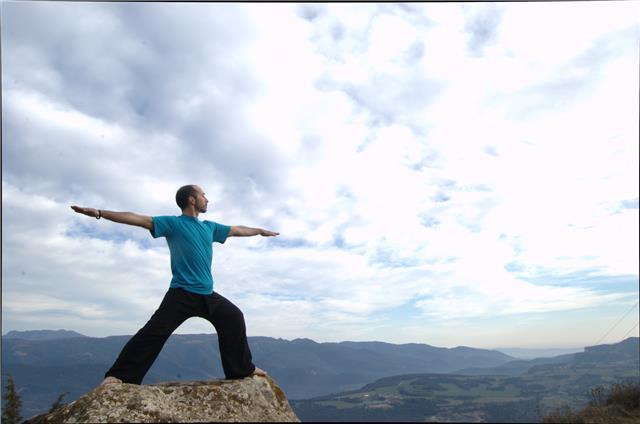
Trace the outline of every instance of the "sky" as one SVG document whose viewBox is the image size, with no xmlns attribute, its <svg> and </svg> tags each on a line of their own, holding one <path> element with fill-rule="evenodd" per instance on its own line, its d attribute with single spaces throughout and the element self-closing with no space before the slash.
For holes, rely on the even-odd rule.
<svg viewBox="0 0 640 424">
<path fill-rule="evenodd" d="M 324 342 L 377 340 L 392 343 L 425 343 L 436 346 L 565 348 L 615 342 L 638 334 L 639 236 L 639 3 L 630 1 L 486 3 L 201 3 L 33 2 L 1 1 L 2 104 L 2 334 L 12 330 L 67 329 L 97 337 L 135 333 L 157 308 L 172 279 L 166 240 L 152 238 L 147 230 L 75 214 L 71 204 L 148 215 L 181 215 L 174 194 L 182 184 L 199 184 L 211 203 L 201 218 L 224 224 L 258 227 L 280 232 L 278 237 L 231 238 L 213 248 L 214 289 L 243 309 L 249 335 Z M 214 329 L 206 320 L 191 318 L 176 333 L 212 333 Z"/>
</svg>

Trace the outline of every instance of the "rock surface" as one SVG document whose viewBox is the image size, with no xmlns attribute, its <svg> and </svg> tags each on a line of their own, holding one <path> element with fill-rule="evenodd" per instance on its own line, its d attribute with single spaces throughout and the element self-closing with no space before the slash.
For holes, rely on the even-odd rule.
<svg viewBox="0 0 640 424">
<path fill-rule="evenodd" d="M 186 382 L 171 382 L 148 385 L 120 384 L 112 384 L 92 390 L 75 401 L 52 412 L 31 418 L 27 423 L 59 423 L 150 422 L 255 422 L 260 421 L 283 422 L 296 422 L 300 421 L 292 410 L 284 393 L 270 377 L 255 376 L 239 380 L 221 380 Z"/>
</svg>

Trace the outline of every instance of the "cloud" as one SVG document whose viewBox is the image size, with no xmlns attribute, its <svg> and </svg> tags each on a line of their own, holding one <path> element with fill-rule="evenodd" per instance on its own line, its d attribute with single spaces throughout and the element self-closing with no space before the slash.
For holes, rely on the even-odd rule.
<svg viewBox="0 0 640 424">
<path fill-rule="evenodd" d="M 638 183 L 637 84 L 637 30 L 626 5 L 526 4 L 493 7 L 446 4 L 362 6 L 357 4 L 305 5 L 106 4 L 8 3 L 3 12 L 3 321 L 8 328 L 38 328 L 43 321 L 95 335 L 133 333 L 154 310 L 171 280 L 165 241 L 152 239 L 147 231 L 74 214 L 68 207 L 75 204 L 154 215 L 176 214 L 175 189 L 186 183 L 201 184 L 211 202 L 205 218 L 226 224 L 258 226 L 282 232 L 278 239 L 242 238 L 215 246 L 213 273 L 217 290 L 243 308 L 250 334 L 323 340 L 366 339 L 437 342 L 455 343 L 454 337 L 434 328 L 456 328 L 457 340 L 472 338 L 462 330 L 477 322 L 491 322 L 481 332 L 496 338 L 497 321 L 547 317 L 625 303 L 634 293 L 624 282 L 615 289 L 603 282 L 637 278 Z M 213 331 L 203 320 L 189 320 L 179 332 Z M 538 31 L 543 17 L 547 30 Z"/>
<path fill-rule="evenodd" d="M 495 40 L 498 26 L 501 18 L 501 10 L 494 4 L 483 4 L 482 7 L 477 7 L 469 8 L 467 4 L 464 10 L 472 16 L 467 17 L 465 28 L 470 33 L 470 39 L 468 43 L 468 48 L 472 56 L 481 56 L 485 45 Z"/>
<path fill-rule="evenodd" d="M 634 199 L 626 199 L 621 201 L 620 203 L 620 207 L 624 209 L 638 209 L 639 207 L 639 200 L 637 197 Z"/>
<path fill-rule="evenodd" d="M 179 186 L 169 181 L 196 182 L 219 192 L 222 204 L 234 199 L 245 204 L 256 202 L 255 195 L 249 188 L 259 182 L 261 191 L 270 192 L 280 185 L 278 170 L 283 168 L 283 161 L 266 140 L 242 123 L 246 113 L 246 100 L 256 94 L 257 87 L 249 70 L 238 65 L 242 60 L 242 43 L 248 39 L 250 31 L 240 32 L 241 36 L 231 36 L 230 19 L 242 26 L 242 16 L 235 7 L 225 7 L 215 11 L 202 7 L 167 8 L 155 3 L 145 6 L 129 4 L 95 8 L 85 5 L 67 7 L 40 4 L 36 5 L 14 5 L 7 13 L 17 13 L 16 25 L 26 16 L 38 22 L 49 19 L 50 24 L 39 26 L 35 35 L 23 30 L 22 26 L 8 24 L 6 39 L 8 43 L 5 78 L 16 83 L 7 87 L 8 99 L 18 104 L 7 113 L 17 113 L 30 119 L 10 119 L 6 136 L 11 139 L 34 140 L 46 136 L 49 141 L 46 146 L 35 147 L 39 143 L 11 143 L 8 154 L 24 159 L 8 163 L 8 179 L 28 169 L 32 173 L 43 156 L 57 155 L 63 159 L 38 172 L 65 176 L 45 179 L 50 184 L 62 184 L 58 188 L 42 187 L 39 191 L 62 191 L 64 184 L 82 185 L 87 177 L 101 181 L 110 181 L 104 196 L 113 202 L 118 187 L 127 192 L 145 183 L 136 175 L 128 177 L 125 171 L 140 166 L 148 178 Z M 25 68 L 37 65 L 57 83 L 44 86 L 32 82 Z M 87 18 L 87 24 L 94 21 L 96 26 L 72 25 L 69 17 L 79 13 Z M 83 165 L 74 166 L 74 152 L 86 152 Z M 38 41 L 53 39 L 67 42 L 66 48 Z M 119 43 L 112 43 L 108 36 L 117 30 Z M 86 166 L 97 167 L 102 173 L 86 172 Z M 176 36 L 169 37 L 159 36 L 159 28 Z M 220 39 L 234 40 L 224 44 L 224 55 Z M 62 17 L 51 22 L 51 15 Z M 101 145 L 101 150 L 87 148 Z"/>
<path fill-rule="evenodd" d="M 330 59 L 325 73 L 319 80 L 319 87 L 324 90 L 338 90 L 346 94 L 356 107 L 358 112 L 365 114 L 373 125 L 390 125 L 397 122 L 405 123 L 415 121 L 410 118 L 424 110 L 438 95 L 442 88 L 438 81 L 425 76 L 422 67 L 425 57 L 425 48 L 422 38 L 425 30 L 429 26 L 420 25 L 416 27 L 410 18 L 417 15 L 413 13 L 397 13 L 399 9 L 393 9 L 394 13 L 375 13 L 367 21 L 358 10 L 340 8 L 339 16 L 349 23 L 338 41 L 326 35 L 325 26 L 318 23 L 314 28 L 313 39 L 318 50 Z"/>
<path fill-rule="evenodd" d="M 326 13 L 326 9 L 324 5 L 312 4 L 303 4 L 298 6 L 297 12 L 300 17 L 309 21 L 313 21 L 319 18 L 322 14 Z"/>
<path fill-rule="evenodd" d="M 37 195 L 28 194 L 3 181 L 3 251 L 7 252 L 3 264 L 3 321 L 8 325 L 16 325 L 24 321 L 72 326 L 76 325 L 105 335 L 105 328 L 128 329 L 132 321 L 140 323 L 149 312 L 156 306 L 150 296 L 161 294 L 166 290 L 165 284 L 170 278 L 170 271 L 167 266 L 168 256 L 162 245 L 156 244 L 150 249 L 143 249 L 129 237 L 120 243 L 91 237 L 70 237 L 64 233 L 76 218 L 68 205 Z M 121 297 L 123 292 L 127 293 L 126 298 Z"/>
</svg>

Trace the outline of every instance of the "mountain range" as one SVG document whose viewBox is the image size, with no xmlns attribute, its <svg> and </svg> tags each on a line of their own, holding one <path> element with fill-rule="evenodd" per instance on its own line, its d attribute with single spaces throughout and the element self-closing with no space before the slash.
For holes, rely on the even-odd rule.
<svg viewBox="0 0 640 424">
<path fill-rule="evenodd" d="M 6 334 L 2 336 L 3 340 L 13 338 L 38 341 L 41 340 L 48 340 L 63 339 L 77 337 L 87 337 L 75 331 L 60 329 L 58 330 L 41 330 L 19 331 L 10 331 Z"/>
<path fill-rule="evenodd" d="M 615 383 L 640 384 L 639 338 L 630 338 L 616 344 L 587 347 L 584 352 L 532 361 L 514 361 L 495 368 L 473 369 L 474 375 L 465 375 L 468 371 L 462 370 L 455 374 L 410 374 L 383 378 L 356 390 L 304 400 L 292 400 L 292 406 L 302 421 L 360 421 L 381 422 L 385 421 L 438 422 L 454 421 L 461 422 L 539 422 L 546 414 L 565 406 L 575 409 L 582 407 L 598 393 L 592 391 Z"/>
<path fill-rule="evenodd" d="M 304 399 L 357 388 L 383 377 L 414 372 L 443 373 L 452 372 L 463 367 L 495 367 L 515 359 L 500 352 L 466 347 L 443 348 L 422 344 L 409 344 L 399 345 L 377 342 L 318 343 L 309 339 L 288 340 L 265 337 L 248 337 L 255 364 L 267 370 L 282 388 L 290 399 Z M 30 331 L 26 332 L 11 332 L 2 337 L 2 368 L 3 390 L 8 373 L 12 375 L 23 400 L 24 416 L 31 416 L 48 409 L 58 395 L 67 392 L 66 401 L 74 400 L 100 383 L 105 373 L 131 336 L 87 337 L 75 332 L 55 331 Z M 159 356 L 145 377 L 143 385 L 167 381 L 182 381 L 223 378 L 216 334 L 196 334 L 184 335 L 174 334 L 168 339 Z"/>
<path fill-rule="evenodd" d="M 572 360 L 579 354 L 562 355 L 555 358 L 542 358 L 530 361 L 519 360 L 497 351 L 465 347 L 443 348 L 422 344 L 405 344 L 401 345 L 379 342 L 358 342 L 318 343 L 309 339 L 284 340 L 265 337 L 248 337 L 254 362 L 269 373 L 280 385 L 290 400 L 300 400 L 358 389 L 385 377 L 410 374 L 447 374 L 463 372 L 469 374 L 498 373 L 508 375 L 516 375 L 535 366 Z M 75 332 L 42 330 L 35 332 L 11 332 L 2 337 L 2 387 L 4 391 L 8 374 L 12 375 L 23 401 L 23 416 L 28 417 L 46 411 L 60 394 L 69 392 L 64 401 L 72 401 L 100 383 L 105 372 L 111 365 L 130 336 L 88 337 Z M 216 334 L 198 334 L 182 335 L 174 334 L 169 339 L 142 383 L 148 384 L 166 381 L 184 381 L 223 378 Z M 584 353 L 597 353 L 597 348 L 587 348 Z"/>
</svg>

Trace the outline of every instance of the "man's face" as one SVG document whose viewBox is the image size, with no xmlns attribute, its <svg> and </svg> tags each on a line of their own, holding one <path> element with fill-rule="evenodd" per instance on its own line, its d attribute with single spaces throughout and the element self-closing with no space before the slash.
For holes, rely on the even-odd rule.
<svg viewBox="0 0 640 424">
<path fill-rule="evenodd" d="M 199 212 L 204 214 L 207 210 L 208 199 L 206 198 L 205 194 L 202 189 L 198 186 L 195 186 L 196 195 L 195 196 L 195 209 Z"/>
</svg>

